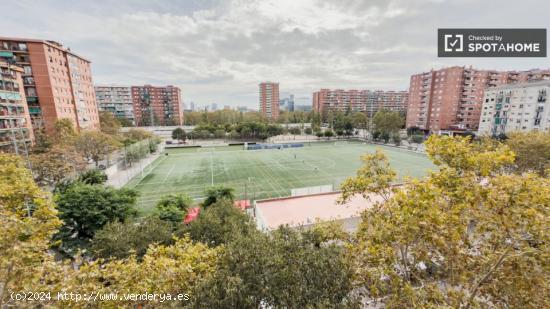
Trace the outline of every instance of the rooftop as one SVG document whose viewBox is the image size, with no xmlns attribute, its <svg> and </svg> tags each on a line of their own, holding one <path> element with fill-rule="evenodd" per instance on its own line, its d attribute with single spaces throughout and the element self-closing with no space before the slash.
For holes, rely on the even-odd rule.
<svg viewBox="0 0 550 309">
<path fill-rule="evenodd" d="M 533 87 L 546 86 L 550 86 L 550 80 L 543 80 L 541 81 L 526 82 L 518 83 L 506 84 L 494 87 L 488 88 L 487 91 L 492 91 L 506 89 L 513 89 L 518 88 Z"/>
<path fill-rule="evenodd" d="M 260 228 L 268 230 L 276 229 L 281 225 L 287 225 L 291 227 L 295 227 L 313 224 L 318 221 L 323 221 L 346 220 L 360 217 L 362 212 L 372 207 L 375 202 L 383 202 L 382 197 L 373 194 L 369 196 L 368 200 L 359 195 L 353 197 L 346 203 L 342 205 L 336 204 L 337 200 L 340 196 L 340 192 L 329 192 L 309 195 L 279 198 L 260 200 L 256 201 L 256 215 L 258 224 Z"/>
<path fill-rule="evenodd" d="M 48 40 L 32 39 L 25 38 L 5 37 L 1 37 L 0 35 L 0 41 L 12 41 L 17 42 L 36 43 L 40 43 L 51 46 L 52 47 L 63 50 L 65 52 L 81 59 L 88 62 L 92 62 L 91 61 L 71 51 L 71 49 L 67 47 L 64 47 L 62 44 L 52 40 Z"/>
</svg>

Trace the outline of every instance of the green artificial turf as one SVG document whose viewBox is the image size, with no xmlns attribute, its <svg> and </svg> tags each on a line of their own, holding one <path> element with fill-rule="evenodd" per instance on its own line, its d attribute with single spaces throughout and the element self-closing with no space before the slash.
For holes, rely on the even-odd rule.
<svg viewBox="0 0 550 309">
<path fill-rule="evenodd" d="M 133 188 L 140 192 L 137 208 L 144 213 L 150 212 L 161 196 L 172 193 L 186 193 L 199 201 L 204 195 L 205 189 L 212 185 L 222 185 L 234 188 L 238 200 L 246 198 L 250 199 L 289 196 L 292 188 L 327 185 L 333 185 L 335 190 L 346 177 L 354 176 L 361 163 L 360 156 L 368 152 L 374 152 L 377 147 L 383 150 L 389 158 L 391 166 L 397 171 L 399 177 L 409 176 L 418 177 L 425 175 L 427 171 L 435 167 L 425 155 L 401 149 L 350 141 L 346 143 L 336 142 L 306 143 L 304 148 L 288 148 L 280 150 L 243 150 L 243 146 L 165 149 L 169 156 L 162 155 L 146 169 L 143 174 L 131 180 L 126 187 Z"/>
</svg>

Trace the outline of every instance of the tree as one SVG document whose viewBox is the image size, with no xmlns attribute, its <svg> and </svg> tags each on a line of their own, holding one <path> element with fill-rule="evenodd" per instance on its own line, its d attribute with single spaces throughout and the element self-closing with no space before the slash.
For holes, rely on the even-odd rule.
<svg viewBox="0 0 550 309">
<path fill-rule="evenodd" d="M 127 119 L 129 118 L 120 117 L 116 117 L 117 121 L 119 122 L 122 127 L 133 127 L 134 125 L 132 121 L 133 120 Z"/>
<path fill-rule="evenodd" d="M 215 271 L 221 248 L 210 248 L 203 244 L 191 242 L 189 238 L 176 239 L 173 245 L 152 245 L 140 260 L 134 255 L 122 260 L 105 261 L 100 259 L 92 262 L 86 261 L 77 256 L 74 263 L 55 261 L 49 247 L 54 233 L 62 222 L 57 218 L 55 207 L 47 193 L 40 190 L 33 181 L 31 175 L 18 157 L 0 154 L 0 221 L 0 307 L 33 307 L 37 306 L 56 307 L 60 305 L 54 294 L 58 292 L 77 293 L 83 295 L 92 291 L 99 294 L 122 293 L 156 293 L 176 295 L 187 293 L 181 301 L 167 300 L 172 305 L 179 307 L 187 305 L 195 286 Z M 159 299 L 128 300 L 120 298 L 106 303 L 108 307 L 161 306 Z M 51 301 L 47 297 L 39 302 L 18 302 L 13 300 L 14 293 L 29 293 L 29 291 L 44 292 L 51 292 Z M 74 308 L 89 308 L 90 302 L 71 298 L 62 305 Z M 146 225 L 146 229 L 155 228 L 155 225 Z"/>
<path fill-rule="evenodd" d="M 87 246 L 89 241 L 97 231 L 110 222 L 117 221 L 123 222 L 127 219 L 136 215 L 136 211 L 134 207 L 138 193 L 129 189 L 116 189 L 99 185 L 90 185 L 77 182 L 62 193 L 56 196 L 56 200 L 59 212 L 59 217 L 64 223 L 56 237 L 63 241 L 61 249 L 69 253 L 74 249 Z"/>
<path fill-rule="evenodd" d="M 220 257 L 217 271 L 208 277 L 195 288 L 192 307 L 201 308 L 258 308 L 262 307 L 279 308 L 325 308 L 360 307 L 351 294 L 353 289 L 352 280 L 353 273 L 345 253 L 344 247 L 333 243 L 326 243 L 321 246 L 316 246 L 300 233 L 287 228 L 282 228 L 267 234 L 256 231 L 249 235 L 240 235 L 228 244 Z"/>
<path fill-rule="evenodd" d="M 84 170 L 86 166 L 85 160 L 73 148 L 68 146 L 54 145 L 45 152 L 33 153 L 29 156 L 32 166 L 33 175 L 36 182 L 43 186 L 54 186 L 62 180 Z"/>
<path fill-rule="evenodd" d="M 548 297 L 550 290 L 546 280 L 550 271 L 547 227 L 550 223 L 550 180 L 532 174 L 518 175 L 506 175 L 506 166 L 514 161 L 514 155 L 507 146 L 499 143 L 475 143 L 464 137 L 443 137 L 431 136 L 426 143 L 427 152 L 439 169 L 422 180 L 411 180 L 401 188 L 390 187 L 394 173 L 386 164 L 377 162 L 387 160 L 382 156 L 373 157 L 365 162 L 367 171 L 376 171 L 346 181 L 343 189 L 346 194 L 343 198 L 383 190 L 392 193 L 381 202 L 365 212 L 351 253 L 355 258 L 358 284 L 365 286 L 365 296 L 383 303 L 386 308 L 433 307 L 478 308 L 492 307 L 515 308 L 542 308 L 550 304 Z"/>
<path fill-rule="evenodd" d="M 533 172 L 537 173 L 541 176 L 550 176 L 550 132 L 531 131 L 527 133 L 513 133 L 509 135 L 505 142 L 516 155 L 514 164 L 514 168 L 518 173 L 529 172 Z"/>
<path fill-rule="evenodd" d="M 92 131 L 87 131 L 82 133 L 76 138 L 75 142 L 75 146 L 76 150 L 89 160 L 93 160 L 98 167 L 100 161 L 106 158 L 108 155 L 121 146 L 120 142 L 119 142 L 111 136 L 106 134 L 102 132 Z"/>
<path fill-rule="evenodd" d="M 422 143 L 424 140 L 424 136 L 422 135 L 412 135 L 411 137 L 411 141 L 418 144 Z"/>
<path fill-rule="evenodd" d="M 298 127 L 293 127 L 288 131 L 293 135 L 300 135 L 301 133 L 301 129 Z"/>
<path fill-rule="evenodd" d="M 73 122 L 67 118 L 63 118 L 58 120 L 54 123 L 54 130 L 52 136 L 52 140 L 55 144 L 62 145 L 69 145 L 73 142 L 77 135 Z"/>
<path fill-rule="evenodd" d="M 234 189 L 222 186 L 215 186 L 208 188 L 206 191 L 206 197 L 202 204 L 202 205 L 205 209 L 211 205 L 212 205 L 221 200 L 226 200 L 232 202 L 234 201 Z"/>
<path fill-rule="evenodd" d="M 305 127 L 304 133 L 307 135 L 311 135 L 313 133 L 312 128 L 308 128 L 310 127 L 306 128 Z"/>
<path fill-rule="evenodd" d="M 108 178 L 106 174 L 102 171 L 98 169 L 91 169 L 86 171 L 79 175 L 78 180 L 83 183 L 88 184 L 104 184 L 107 180 Z"/>
<path fill-rule="evenodd" d="M 329 139 L 330 139 L 330 137 L 334 136 L 334 132 L 330 129 L 326 129 L 328 130 L 325 130 L 324 135 L 326 137 Z"/>
<path fill-rule="evenodd" d="M 179 232 L 180 235 L 189 234 L 191 238 L 195 241 L 204 243 L 210 246 L 216 246 L 228 243 L 240 235 L 248 235 L 257 229 L 251 221 L 249 216 L 238 209 L 228 200 L 220 200 L 203 211 L 197 219 L 193 221 L 188 225 L 181 228 Z"/>
<path fill-rule="evenodd" d="M 47 254 L 51 237 L 62 222 L 56 216 L 57 212 L 48 194 L 40 189 L 34 182 L 30 172 L 20 158 L 14 155 L 0 154 L 0 303 L 0 309 L 4 307 L 10 300 L 12 293 L 28 291 L 29 287 L 41 287 L 43 283 L 40 276 L 49 265 L 53 262 L 53 258 Z"/>
<path fill-rule="evenodd" d="M 160 219 L 166 221 L 176 224 L 181 224 L 188 208 L 193 204 L 193 199 L 185 194 L 169 194 L 161 197 L 156 206 L 155 212 Z"/>
<path fill-rule="evenodd" d="M 402 126 L 403 126 L 404 122 L 404 118 L 397 112 L 386 110 L 379 110 L 374 116 L 372 121 L 374 125 L 374 130 L 380 132 L 380 135 L 383 136 L 385 141 L 389 141 L 389 138 L 399 131 Z"/>
<path fill-rule="evenodd" d="M 186 133 L 183 129 L 178 127 L 172 131 L 172 139 L 181 141 L 185 142 L 186 138 Z"/>
<path fill-rule="evenodd" d="M 149 139 L 153 137 L 152 133 L 146 130 L 133 128 L 129 130 L 123 134 L 123 143 L 124 145 L 128 145 L 144 140 Z"/>
<path fill-rule="evenodd" d="M 53 140 L 46 134 L 44 129 L 40 129 L 36 129 L 34 132 L 35 138 L 35 142 L 31 149 L 32 153 L 42 153 L 46 152 L 51 148 L 53 144 Z"/>
<path fill-rule="evenodd" d="M 364 130 L 365 133 L 368 128 L 368 119 L 365 113 L 359 112 L 355 112 L 351 117 L 351 121 L 353 125 L 354 128 L 358 128 L 359 129 Z"/>
<path fill-rule="evenodd" d="M 116 259 L 128 258 L 132 253 L 136 255 L 138 259 L 141 259 L 150 245 L 155 244 L 168 245 L 172 243 L 172 231 L 173 227 L 170 223 L 152 216 L 137 220 L 128 220 L 125 222 L 116 221 L 107 223 L 104 227 L 96 232 L 91 242 L 90 250 L 96 258 L 118 258 Z"/>
<path fill-rule="evenodd" d="M 392 139 L 394 143 L 398 146 L 402 145 L 401 144 L 401 135 L 397 132 L 392 135 Z"/>
<path fill-rule="evenodd" d="M 100 127 L 101 131 L 102 132 L 109 135 L 114 136 L 118 135 L 121 125 L 119 121 L 113 114 L 113 113 L 106 111 L 100 111 L 99 114 Z"/>
</svg>

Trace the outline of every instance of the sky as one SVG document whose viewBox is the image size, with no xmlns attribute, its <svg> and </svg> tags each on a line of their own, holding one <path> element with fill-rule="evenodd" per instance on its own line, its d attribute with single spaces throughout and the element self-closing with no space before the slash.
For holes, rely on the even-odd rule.
<svg viewBox="0 0 550 309">
<path fill-rule="evenodd" d="M 503 69 L 524 70 L 532 68 L 550 68 L 550 60 L 546 58 L 437 58 L 437 28 L 550 28 L 550 1 L 470 0 L 248 0 L 98 0 L 91 1 L 47 0 L 9 0 L 10 9 L 0 17 L 0 36 L 55 40 L 91 61 L 94 83 L 123 85 L 146 84 L 180 86 L 185 103 L 258 107 L 258 84 L 263 81 L 280 82 L 281 98 L 294 93 L 298 104 L 311 104 L 311 93 L 321 88 L 408 90 L 410 75 L 450 65 L 472 66 L 482 69 Z"/>
</svg>

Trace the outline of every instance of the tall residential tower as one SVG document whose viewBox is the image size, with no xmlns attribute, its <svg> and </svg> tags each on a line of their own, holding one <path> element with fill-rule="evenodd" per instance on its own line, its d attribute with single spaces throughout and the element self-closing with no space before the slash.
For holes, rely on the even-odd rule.
<svg viewBox="0 0 550 309">
<path fill-rule="evenodd" d="M 137 126 L 160 126 L 183 125 L 183 105 L 180 88 L 170 85 L 163 87 L 145 85 L 143 86 L 131 86 L 131 91 L 135 121 Z"/>
<path fill-rule="evenodd" d="M 279 83 L 269 82 L 263 82 L 259 84 L 259 110 L 261 114 L 265 117 L 269 119 L 276 120 L 279 115 Z"/>
</svg>

